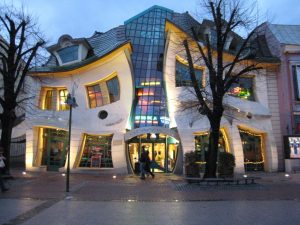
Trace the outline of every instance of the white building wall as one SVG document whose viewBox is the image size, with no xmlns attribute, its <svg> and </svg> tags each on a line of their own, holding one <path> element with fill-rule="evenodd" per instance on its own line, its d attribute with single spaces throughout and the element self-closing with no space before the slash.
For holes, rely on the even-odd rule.
<svg viewBox="0 0 300 225">
<path fill-rule="evenodd" d="M 40 93 L 41 86 L 56 87 L 66 87 L 70 93 L 74 88 L 74 93 L 78 107 L 72 109 L 72 124 L 71 141 L 70 164 L 70 169 L 75 169 L 81 149 L 84 134 L 97 134 L 101 135 L 108 134 L 113 134 L 112 147 L 112 157 L 114 169 L 109 169 L 114 172 L 127 173 L 124 136 L 126 127 L 130 114 L 133 96 L 133 86 L 130 61 L 126 52 L 124 51 L 105 61 L 95 68 L 79 74 L 71 74 L 67 76 L 53 76 L 43 77 L 41 83 L 38 78 L 35 80 L 36 84 L 36 93 Z M 33 135 L 33 130 L 39 127 L 50 127 L 68 130 L 69 111 L 49 111 L 36 108 L 31 110 L 27 115 L 26 121 L 27 125 L 26 140 L 26 170 L 33 170 L 40 169 L 33 166 L 33 160 L 36 154 L 37 142 L 33 137 L 34 135 L 37 139 L 37 134 Z M 110 104 L 90 109 L 85 85 L 104 79 L 114 73 L 118 76 L 120 88 L 120 100 Z M 98 119 L 98 112 L 105 109 L 108 113 L 108 117 L 104 120 Z M 40 96 L 38 94 L 32 101 L 33 104 L 38 105 Z"/>
<path fill-rule="evenodd" d="M 263 136 L 265 166 L 265 171 L 277 171 L 278 167 L 278 163 L 277 148 L 275 142 L 276 137 L 274 136 L 272 127 L 269 97 L 267 84 L 269 80 L 269 73 L 265 69 L 254 74 L 254 89 L 256 100 L 255 102 L 248 101 L 229 96 L 224 99 L 224 103 L 228 106 L 236 109 L 232 115 L 234 119 L 227 119 L 224 117 L 221 122 L 221 127 L 225 129 L 229 142 L 230 147 L 229 151 L 235 154 L 236 160 L 236 164 L 235 173 L 244 173 L 244 155 L 239 130 L 239 128 L 250 130 Z M 168 32 L 168 47 L 165 53 L 165 62 L 164 66 L 166 85 L 166 90 L 168 98 L 170 118 L 172 126 L 177 126 L 184 153 L 195 149 L 195 144 L 194 137 L 196 132 L 207 131 L 211 128 L 208 119 L 204 116 L 200 116 L 198 112 L 187 110 L 183 112 L 178 103 L 183 100 L 187 100 L 196 99 L 186 87 L 175 87 L 175 69 L 176 55 L 181 55 L 184 50 L 180 47 L 180 43 L 177 33 Z M 203 66 L 204 62 L 200 63 L 196 65 Z M 272 107 L 276 107 L 275 103 L 271 103 Z M 206 75 L 206 71 L 204 71 L 204 76 Z"/>
</svg>

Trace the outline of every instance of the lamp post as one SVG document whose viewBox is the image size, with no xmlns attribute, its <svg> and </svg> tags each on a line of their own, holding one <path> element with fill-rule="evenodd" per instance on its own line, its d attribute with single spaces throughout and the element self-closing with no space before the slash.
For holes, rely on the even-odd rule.
<svg viewBox="0 0 300 225">
<path fill-rule="evenodd" d="M 68 144 L 67 161 L 67 165 L 66 188 L 66 192 L 69 192 L 69 185 L 70 167 L 70 150 L 71 138 L 71 134 L 72 116 L 72 110 L 73 106 L 74 108 L 78 106 L 76 102 L 75 97 L 72 97 L 70 93 L 67 95 L 67 99 L 65 103 L 70 107 L 69 114 L 69 131 Z"/>
</svg>

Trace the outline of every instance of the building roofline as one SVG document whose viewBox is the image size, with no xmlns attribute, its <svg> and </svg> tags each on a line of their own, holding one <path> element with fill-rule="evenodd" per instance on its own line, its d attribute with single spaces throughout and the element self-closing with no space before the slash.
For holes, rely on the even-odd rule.
<svg viewBox="0 0 300 225">
<path fill-rule="evenodd" d="M 119 49 L 126 47 L 127 44 L 129 46 L 127 46 L 132 52 L 132 46 L 130 41 L 126 41 L 121 44 L 117 46 L 113 49 L 100 57 L 93 56 L 83 61 L 73 64 L 64 66 L 46 67 L 39 67 L 35 69 L 37 70 L 32 70 L 28 73 L 31 75 L 45 75 L 59 73 L 68 73 L 83 69 L 88 66 L 101 60 L 104 59 L 114 52 L 115 52 Z"/>
<path fill-rule="evenodd" d="M 142 16 L 152 10 L 156 8 L 159 9 L 165 10 L 171 13 L 175 12 L 174 11 L 170 9 L 160 6 L 156 5 L 153 5 L 153 6 L 136 15 L 125 21 L 124 24 L 125 25 L 131 22 L 137 18 L 141 17 Z"/>
</svg>

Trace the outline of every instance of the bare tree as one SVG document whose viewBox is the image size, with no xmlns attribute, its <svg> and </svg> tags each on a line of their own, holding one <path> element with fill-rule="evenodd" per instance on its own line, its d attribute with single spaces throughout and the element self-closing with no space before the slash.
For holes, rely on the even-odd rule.
<svg viewBox="0 0 300 225">
<path fill-rule="evenodd" d="M 37 57 L 39 49 L 46 43 L 41 36 L 38 28 L 32 17 L 26 14 L 21 10 L 17 10 L 10 6 L 1 6 L 0 11 L 0 77 L 1 83 L 0 102 L 1 108 L 0 115 L 1 127 L 2 131 L 1 136 L 1 145 L 5 150 L 4 154 L 7 159 L 7 173 L 9 173 L 10 167 L 10 146 L 12 131 L 15 122 L 18 118 L 18 110 L 30 97 L 24 93 L 24 88 L 26 76 L 32 65 L 37 63 Z"/>
<path fill-rule="evenodd" d="M 241 39 L 239 47 L 233 52 L 229 53 L 226 47 L 227 41 L 234 31 L 240 27 L 247 27 L 251 21 L 249 20 L 251 13 L 248 8 L 244 8 L 240 1 L 234 0 L 206 0 L 205 6 L 212 18 L 212 24 L 211 28 L 215 36 L 200 34 L 196 28 L 191 29 L 193 30 L 192 40 L 186 39 L 182 42 L 186 52 L 186 56 L 189 66 L 190 77 L 193 84 L 193 88 L 198 104 L 198 109 L 199 113 L 206 116 L 209 120 L 211 129 L 209 139 L 209 148 L 206 157 L 206 167 L 204 177 L 216 177 L 218 147 L 219 133 L 221 121 L 224 111 L 224 105 L 223 101 L 224 97 L 234 82 L 237 82 L 239 77 L 248 73 L 259 70 L 260 68 L 255 60 L 255 49 L 251 47 L 251 42 L 255 37 L 255 30 L 251 31 L 245 39 Z M 193 52 L 195 48 L 207 68 L 209 81 L 208 90 L 200 86 L 196 79 Z M 230 57 L 225 58 L 226 53 Z M 192 45 L 197 47 L 191 47 Z M 210 96 L 207 96 L 208 92 Z"/>
</svg>

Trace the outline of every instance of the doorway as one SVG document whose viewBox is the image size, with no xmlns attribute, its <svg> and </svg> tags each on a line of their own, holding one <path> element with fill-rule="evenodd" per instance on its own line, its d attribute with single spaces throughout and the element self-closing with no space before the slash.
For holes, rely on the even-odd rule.
<svg viewBox="0 0 300 225">
<path fill-rule="evenodd" d="M 68 144 L 68 132 L 67 132 L 63 130 L 47 128 L 41 128 L 42 136 L 42 146 L 43 144 L 42 160 L 41 165 L 43 165 L 47 166 L 47 170 L 50 171 L 59 171 L 59 168 L 64 167 L 66 159 L 67 148 Z"/>
<path fill-rule="evenodd" d="M 156 134 L 155 138 L 149 138 L 149 134 L 144 134 L 131 139 L 127 143 L 127 147 L 131 166 L 135 174 L 139 174 L 139 159 L 141 152 L 142 147 L 149 151 L 149 155 L 151 163 L 151 168 L 152 172 L 159 173 L 170 173 L 174 170 L 177 158 L 178 150 L 178 142 L 175 138 L 171 137 L 161 134 Z"/>
</svg>

